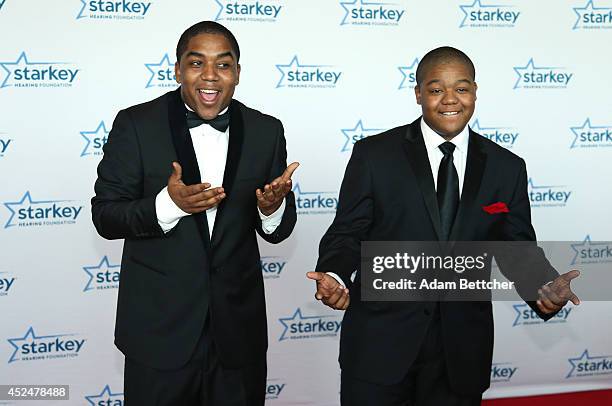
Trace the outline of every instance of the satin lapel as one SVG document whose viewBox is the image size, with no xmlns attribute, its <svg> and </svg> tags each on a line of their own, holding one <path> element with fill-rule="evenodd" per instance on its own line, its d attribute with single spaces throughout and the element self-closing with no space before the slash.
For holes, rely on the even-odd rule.
<svg viewBox="0 0 612 406">
<path fill-rule="evenodd" d="M 469 221 L 470 210 L 473 210 L 475 206 L 475 200 L 478 194 L 485 168 L 487 156 L 483 151 L 477 134 L 470 130 L 468 150 L 463 187 L 460 201 L 457 213 L 449 239 L 451 241 L 455 241 L 460 240 L 462 230 Z"/>
<path fill-rule="evenodd" d="M 186 121 L 186 109 L 183 101 L 180 95 L 180 88 L 169 95 L 169 122 L 174 146 L 178 157 L 178 161 L 182 168 L 182 179 L 185 184 L 189 185 L 201 183 L 200 172 L 193 145 Z M 205 248 L 209 253 L 210 249 L 210 239 L 206 212 L 192 215 L 196 218 L 196 223 L 204 242 Z"/>
<path fill-rule="evenodd" d="M 441 234 L 441 227 L 437 199 L 433 177 L 432 176 L 431 167 L 423 137 L 420 127 L 420 119 L 416 119 L 410 126 L 403 145 L 410 164 L 415 175 L 420 190 L 423 196 L 424 201 L 434 229 L 439 239 Z"/>
<path fill-rule="evenodd" d="M 242 151 L 242 147 L 244 139 L 244 124 L 242 114 L 239 103 L 233 99 L 228 109 L 230 113 L 229 136 L 229 141 L 223 181 L 223 187 L 227 196 L 220 204 L 218 208 L 212 235 L 212 242 L 214 243 L 223 230 L 224 225 L 223 221 L 225 210 L 226 200 L 232 196 L 232 191 Z"/>
</svg>

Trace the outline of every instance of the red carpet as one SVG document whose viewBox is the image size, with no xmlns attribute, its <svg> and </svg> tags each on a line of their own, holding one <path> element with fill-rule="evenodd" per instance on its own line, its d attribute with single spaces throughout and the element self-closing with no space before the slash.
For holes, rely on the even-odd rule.
<svg viewBox="0 0 612 406">
<path fill-rule="evenodd" d="M 500 399 L 486 400 L 482 402 L 482 406 L 612 406 L 612 390 L 598 390 L 600 391 L 579 392 L 567 393 L 554 395 L 536 396 Z"/>
</svg>

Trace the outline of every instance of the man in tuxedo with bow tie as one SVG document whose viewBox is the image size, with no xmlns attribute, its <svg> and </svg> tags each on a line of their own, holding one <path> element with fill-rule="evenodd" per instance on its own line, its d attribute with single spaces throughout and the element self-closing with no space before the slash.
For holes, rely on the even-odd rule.
<svg viewBox="0 0 612 406">
<path fill-rule="evenodd" d="M 296 221 L 295 201 L 291 188 L 291 175 L 299 164 L 286 165 L 286 145 L 281 121 L 250 108 L 233 99 L 240 72 L 238 43 L 231 32 L 217 22 L 203 21 L 187 29 L 178 40 L 175 72 L 180 88 L 151 101 L 120 111 L 115 120 L 99 166 L 92 207 L 93 221 L 100 235 L 108 239 L 124 239 L 115 334 L 115 344 L 125 354 L 124 389 L 125 401 L 128 406 L 153 405 L 167 406 L 214 405 L 240 406 L 263 405 L 265 400 L 267 332 L 263 282 L 256 233 L 268 242 L 278 243 L 290 236 Z"/>
<path fill-rule="evenodd" d="M 469 57 L 456 48 L 442 47 L 431 51 L 422 58 L 416 73 L 416 101 L 422 108 L 422 116 L 414 122 L 356 142 L 343 180 L 335 219 L 321 241 L 316 271 L 306 275 L 317 282 L 316 298 L 334 309 L 345 310 L 340 343 L 341 403 L 347 406 L 396 406 L 480 406 L 482 393 L 489 387 L 493 345 L 493 323 L 491 302 L 434 302 L 371 302 L 361 300 L 360 243 L 364 241 L 536 241 L 531 223 L 525 162 L 517 156 L 472 131 L 467 125 L 475 109 L 476 94 L 475 69 Z M 578 299 L 569 288 L 570 281 L 579 274 L 575 270 L 560 276 L 544 259 L 545 266 L 534 269 L 519 269 L 530 273 L 531 295 L 540 299 L 528 302 L 541 318 L 548 319 L 570 300 L 578 305 Z"/>
</svg>

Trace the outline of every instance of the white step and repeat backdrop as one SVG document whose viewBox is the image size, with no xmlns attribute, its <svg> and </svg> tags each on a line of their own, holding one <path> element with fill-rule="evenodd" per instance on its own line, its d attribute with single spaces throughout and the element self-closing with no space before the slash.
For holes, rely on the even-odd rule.
<svg viewBox="0 0 612 406">
<path fill-rule="evenodd" d="M 540 240 L 580 240 L 586 244 L 612 239 L 611 189 L 612 159 L 612 54 L 612 0 L 453 0 L 417 1 L 395 0 L 147 0 L 143 1 L 61 0 L 0 0 L 0 383 L 71 385 L 71 405 L 122 405 L 122 355 L 113 346 L 113 327 L 122 242 L 108 242 L 97 236 L 89 217 L 96 166 L 117 110 L 155 97 L 176 87 L 173 76 L 174 50 L 181 31 L 199 20 L 212 19 L 227 25 L 236 34 L 242 49 L 242 78 L 236 97 L 247 104 L 281 119 L 285 126 L 290 160 L 302 162 L 294 178 L 300 220 L 291 239 L 275 247 L 262 243 L 262 271 L 266 281 L 270 337 L 268 397 L 271 405 L 338 405 L 339 377 L 337 358 L 341 315 L 313 301 L 314 287 L 303 275 L 315 265 L 318 242 L 334 216 L 342 174 L 356 140 L 414 120 L 420 114 L 413 95 L 418 58 L 434 47 L 451 44 L 469 54 L 477 67 L 478 103 L 472 128 L 527 159 L 534 221 Z M 495 303 L 496 343 L 489 398 L 612 387 L 612 305 L 608 302 L 586 302 L 579 306 L 569 306 L 545 325 L 522 303 Z"/>
</svg>

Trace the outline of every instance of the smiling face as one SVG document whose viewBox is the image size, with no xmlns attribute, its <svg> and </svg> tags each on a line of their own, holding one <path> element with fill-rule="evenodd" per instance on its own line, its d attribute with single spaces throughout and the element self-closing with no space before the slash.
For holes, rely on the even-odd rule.
<svg viewBox="0 0 612 406">
<path fill-rule="evenodd" d="M 467 65 L 458 61 L 449 61 L 432 67 L 425 73 L 422 81 L 415 89 L 416 101 L 422 108 L 423 118 L 427 125 L 448 141 L 460 133 L 468 123 L 474 112 L 477 86 Z"/>
<path fill-rule="evenodd" d="M 229 42 L 224 35 L 203 33 L 195 36 L 190 39 L 185 51 L 175 65 L 175 73 L 177 82 L 181 83 L 181 95 L 184 102 L 202 118 L 209 120 L 214 118 L 229 105 L 239 81 L 240 66 Z"/>
</svg>

